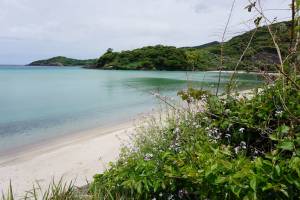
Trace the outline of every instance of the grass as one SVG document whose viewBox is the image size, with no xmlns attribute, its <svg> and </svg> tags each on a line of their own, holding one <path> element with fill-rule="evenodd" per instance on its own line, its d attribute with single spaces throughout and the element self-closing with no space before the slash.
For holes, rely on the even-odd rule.
<svg viewBox="0 0 300 200">
<path fill-rule="evenodd" d="M 82 193 L 80 189 L 75 186 L 73 182 L 64 182 L 62 178 L 57 182 L 56 181 L 55 183 L 54 178 L 52 182 L 48 187 L 49 188 L 43 189 L 37 182 L 33 187 L 33 188 L 25 193 L 24 196 L 18 197 L 14 194 L 13 187 L 11 183 L 10 182 L 9 188 L 6 194 L 2 192 L 2 200 L 13 200 L 17 199 L 32 200 L 74 200 L 85 199 L 89 199 L 87 195 Z"/>
</svg>

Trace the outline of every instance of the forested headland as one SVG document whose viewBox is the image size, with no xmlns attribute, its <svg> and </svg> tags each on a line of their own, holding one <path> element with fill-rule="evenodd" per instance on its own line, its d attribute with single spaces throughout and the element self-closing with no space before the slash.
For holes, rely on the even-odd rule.
<svg viewBox="0 0 300 200">
<path fill-rule="evenodd" d="M 279 63 L 277 52 L 272 40 L 269 36 L 268 28 L 263 26 L 234 37 L 224 43 L 216 42 L 212 42 L 202 45 L 191 47 L 177 47 L 160 45 L 143 47 L 138 49 L 115 52 L 111 47 L 102 55 L 97 59 L 80 60 L 68 58 L 60 56 L 45 60 L 36 61 L 29 64 L 31 66 L 83 66 L 89 68 L 101 69 L 128 70 L 147 70 L 190 71 L 195 71 L 216 70 L 220 69 L 220 61 L 221 45 L 223 49 L 222 70 L 233 70 L 241 55 L 241 51 L 247 48 L 248 42 L 252 37 L 251 44 L 240 63 L 239 70 L 252 71 L 275 71 L 274 65 Z M 283 55 L 288 55 L 289 39 L 289 31 L 291 26 L 291 22 L 280 22 L 271 25 L 272 29 L 276 34 L 277 41 Z"/>
</svg>

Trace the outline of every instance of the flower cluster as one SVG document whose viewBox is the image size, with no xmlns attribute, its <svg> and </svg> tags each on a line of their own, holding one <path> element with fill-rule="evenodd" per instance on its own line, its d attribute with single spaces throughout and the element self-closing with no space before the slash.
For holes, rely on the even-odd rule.
<svg viewBox="0 0 300 200">
<path fill-rule="evenodd" d="M 170 200 L 174 200 L 174 198 L 175 200 L 174 195 L 170 194 L 172 195 L 169 195 L 167 199 Z"/>
<path fill-rule="evenodd" d="M 205 130 L 208 132 L 208 136 L 212 139 L 215 140 L 217 140 L 221 139 L 222 134 L 219 130 L 218 128 L 208 128 L 208 126 Z"/>
<path fill-rule="evenodd" d="M 147 153 L 144 158 L 145 161 L 148 161 L 152 159 L 153 158 L 153 154 L 151 153 Z"/>
<path fill-rule="evenodd" d="M 240 145 L 235 147 L 234 150 L 235 154 L 237 154 L 242 150 L 246 150 L 247 149 L 247 145 L 246 142 L 242 141 L 241 141 Z"/>
<path fill-rule="evenodd" d="M 283 111 L 282 110 L 278 110 L 276 111 L 275 112 L 275 116 L 278 117 L 282 117 Z"/>
<path fill-rule="evenodd" d="M 172 148 L 175 152 L 179 152 L 181 148 L 179 140 L 180 140 L 180 128 L 176 127 L 173 132 L 175 135 L 175 139 L 173 143 L 170 147 L 170 151 Z"/>
<path fill-rule="evenodd" d="M 182 189 L 178 191 L 178 196 L 180 199 L 184 199 L 188 194 L 188 191 L 184 189 Z"/>
<path fill-rule="evenodd" d="M 180 144 L 177 142 L 176 142 L 170 146 L 170 149 L 172 149 L 176 152 L 179 152 L 181 148 Z"/>
</svg>

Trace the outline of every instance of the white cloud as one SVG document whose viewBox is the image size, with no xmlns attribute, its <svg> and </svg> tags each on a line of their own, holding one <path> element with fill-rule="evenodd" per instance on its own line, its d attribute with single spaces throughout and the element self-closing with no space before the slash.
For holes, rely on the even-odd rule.
<svg viewBox="0 0 300 200">
<path fill-rule="evenodd" d="M 97 57 L 109 47 L 119 50 L 130 49 L 146 45 L 162 44 L 180 46 L 197 45 L 219 39 L 225 24 L 232 0 L 106 0 L 0 0 L 0 6 L 2 10 L 0 14 L 0 63 L 27 63 L 33 60 L 59 55 L 63 55 L 78 58 L 88 58 Z M 247 4 L 247 0 L 238 0 L 227 37 L 231 37 L 235 33 L 249 28 L 242 23 L 253 16 L 243 9 Z M 285 0 L 264 0 L 264 6 L 268 8 L 287 8 L 289 2 Z M 281 17 L 287 16 L 286 12 L 271 12 L 267 14 Z"/>
</svg>

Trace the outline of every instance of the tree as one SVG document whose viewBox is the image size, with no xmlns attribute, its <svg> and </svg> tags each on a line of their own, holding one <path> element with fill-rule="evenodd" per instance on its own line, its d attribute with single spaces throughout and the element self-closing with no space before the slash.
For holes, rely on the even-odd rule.
<svg viewBox="0 0 300 200">
<path fill-rule="evenodd" d="M 113 51 L 113 49 L 112 48 L 108 48 L 106 53 L 112 53 Z"/>
</svg>

